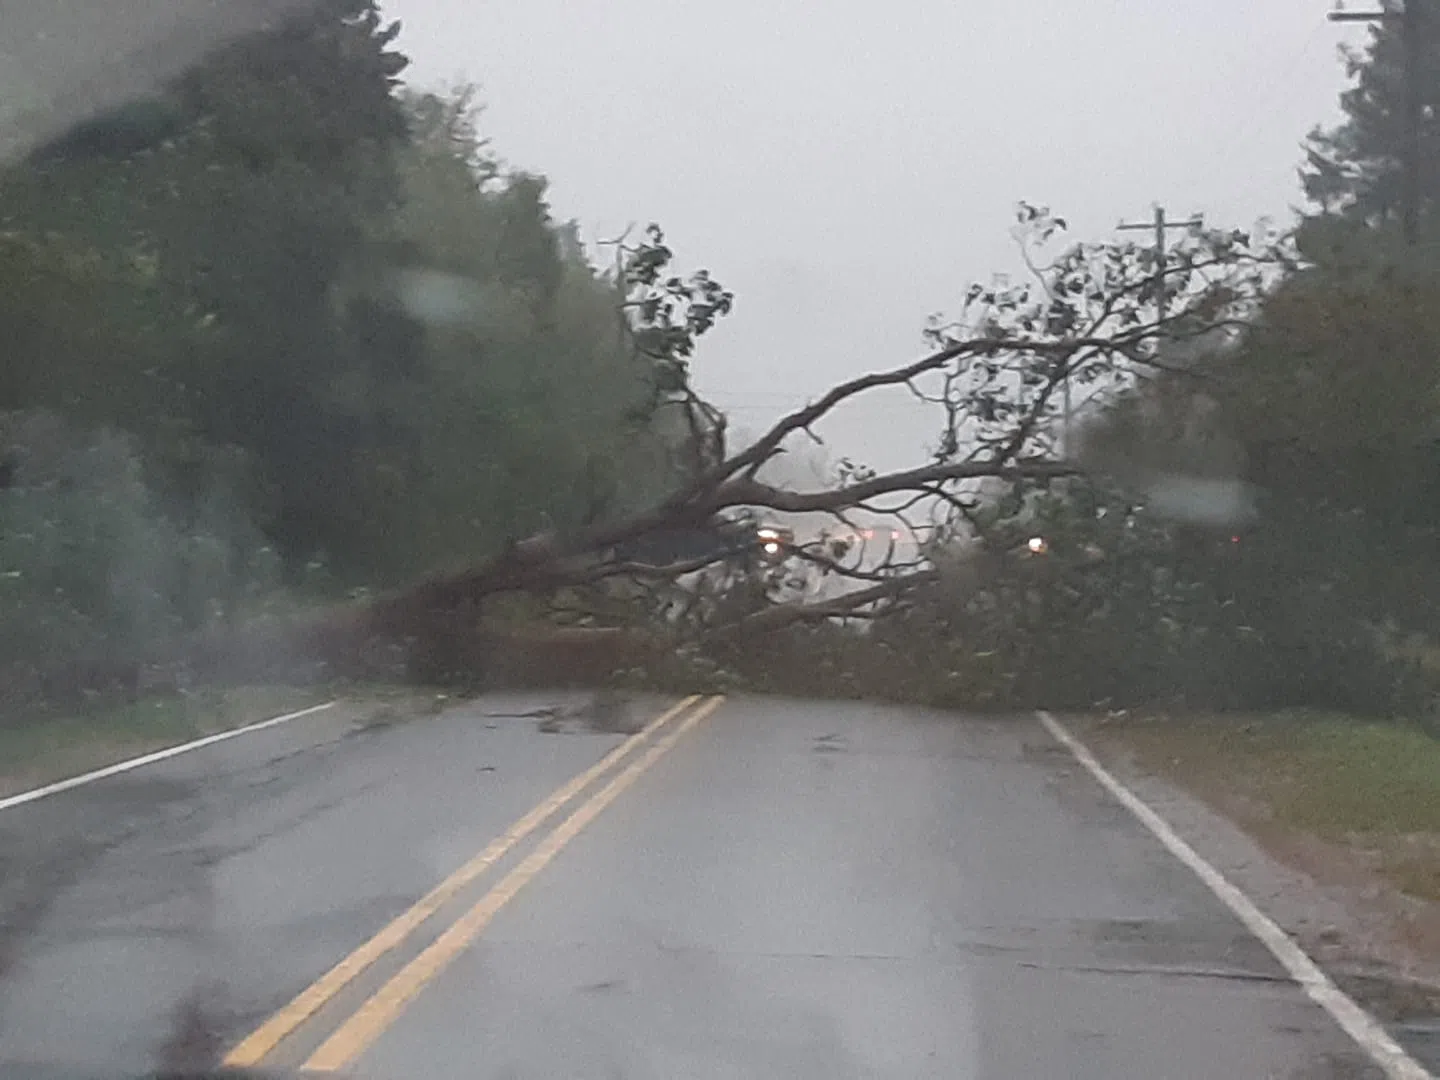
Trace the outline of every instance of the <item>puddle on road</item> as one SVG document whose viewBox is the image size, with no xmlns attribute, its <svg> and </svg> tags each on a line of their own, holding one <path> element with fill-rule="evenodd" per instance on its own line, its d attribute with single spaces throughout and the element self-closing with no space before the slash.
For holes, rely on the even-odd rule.
<svg viewBox="0 0 1440 1080">
<path fill-rule="evenodd" d="M 601 692 L 580 703 L 564 703 L 546 706 L 529 714 L 535 718 L 537 731 L 547 734 L 584 734 L 635 735 L 644 728 L 645 722 L 639 715 L 634 703 L 622 696 Z"/>
<path fill-rule="evenodd" d="M 1075 920 L 1068 925 L 1088 943 L 1099 963 L 1142 972 L 1186 974 L 1259 979 L 1285 978 L 1284 972 L 1265 946 L 1236 923 L 1232 926 L 1228 920 L 1136 920 Z"/>
<path fill-rule="evenodd" d="M 224 1026 L 218 1015 L 216 1000 L 224 991 L 218 986 L 196 987 L 173 1008 L 169 1028 L 155 1049 L 155 1066 L 158 1073 L 165 1076 L 203 1075 L 218 1067 L 224 1046 Z"/>
</svg>

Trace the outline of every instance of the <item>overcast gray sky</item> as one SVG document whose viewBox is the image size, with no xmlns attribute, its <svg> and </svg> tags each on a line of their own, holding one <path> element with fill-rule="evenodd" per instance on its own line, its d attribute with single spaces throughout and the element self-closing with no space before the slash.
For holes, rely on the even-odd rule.
<svg viewBox="0 0 1440 1080">
<path fill-rule="evenodd" d="M 548 175 L 556 216 L 577 219 L 588 239 L 612 235 L 631 222 L 661 222 L 684 268 L 705 265 L 738 294 L 735 314 L 707 340 L 695 366 L 700 387 L 744 426 L 755 428 L 842 378 L 907 360 L 921 350 L 919 331 L 928 312 L 953 308 L 969 281 L 1015 265 L 1009 226 L 1018 199 L 1049 205 L 1069 218 L 1077 237 L 1104 239 L 1119 219 L 1143 219 L 1157 200 L 1179 215 L 1202 210 L 1214 224 L 1249 226 L 1263 214 L 1283 218 L 1298 200 L 1299 141 L 1315 122 L 1333 122 L 1344 81 L 1335 46 L 1363 39 L 1364 30 L 1326 22 L 1330 0 L 743 0 L 706 4 L 677 0 L 385 0 L 387 13 L 402 20 L 413 83 L 475 82 L 487 109 L 481 127 L 507 162 Z M 925 416 L 898 393 L 855 408 L 824 430 L 833 448 L 883 468 L 912 463 L 931 433 Z"/>
</svg>

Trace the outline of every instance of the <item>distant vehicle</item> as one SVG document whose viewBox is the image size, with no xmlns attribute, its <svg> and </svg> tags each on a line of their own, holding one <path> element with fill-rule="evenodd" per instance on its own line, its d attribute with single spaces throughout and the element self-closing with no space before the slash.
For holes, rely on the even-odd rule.
<svg viewBox="0 0 1440 1080">
<path fill-rule="evenodd" d="M 768 525 L 759 527 L 756 534 L 763 558 L 770 562 L 781 562 L 795 545 L 795 535 L 793 529 L 784 526 Z"/>
</svg>

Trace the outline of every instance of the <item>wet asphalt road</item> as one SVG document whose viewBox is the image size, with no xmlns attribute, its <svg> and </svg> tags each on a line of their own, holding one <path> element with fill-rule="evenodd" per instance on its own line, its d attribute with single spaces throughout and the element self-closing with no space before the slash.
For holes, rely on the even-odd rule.
<svg viewBox="0 0 1440 1080">
<path fill-rule="evenodd" d="M 563 810 L 298 1028 L 264 1062 L 292 1068 L 308 1059 L 374 995 L 436 948 L 439 935 L 475 905 L 493 908 L 477 940 L 434 971 L 391 1023 L 371 1032 L 350 1074 L 380 1080 L 441 1077 L 636 1080 L 735 1078 L 1214 1078 L 1353 1078 L 1380 1075 L 1211 895 L 1028 718 L 984 721 L 870 706 L 738 699 L 723 703 L 560 845 L 548 840 Z M 0 1075 L 24 1062 L 131 1070 L 215 1060 L 567 780 L 625 741 L 621 734 L 541 731 L 532 719 L 494 716 L 556 699 L 534 696 L 487 699 L 437 716 L 361 731 L 340 707 L 0 814 Z M 550 841 L 554 858 L 527 878 L 524 861 Z M 523 886 L 498 907 L 491 890 L 519 874 Z M 565 809 L 579 809 L 604 778 Z"/>
</svg>

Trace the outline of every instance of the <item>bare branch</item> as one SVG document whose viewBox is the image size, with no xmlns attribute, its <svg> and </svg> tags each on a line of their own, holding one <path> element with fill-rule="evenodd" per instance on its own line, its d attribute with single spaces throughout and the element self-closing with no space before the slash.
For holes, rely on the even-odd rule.
<svg viewBox="0 0 1440 1080">
<path fill-rule="evenodd" d="M 942 463 L 883 475 L 864 481 L 826 491 L 810 492 L 793 492 L 745 478 L 736 478 L 723 484 L 707 502 L 712 511 L 737 506 L 761 506 L 782 512 L 801 513 L 834 510 L 895 492 L 912 491 L 922 486 L 959 480 L 992 477 L 1011 480 L 1028 479 L 1050 479 L 1078 474 L 1080 470 L 1074 466 L 1059 462 L 1032 462 L 1007 465 L 985 463 Z"/>
<path fill-rule="evenodd" d="M 715 553 L 690 560 L 666 564 L 653 564 L 629 561 L 608 561 L 599 563 L 564 580 L 563 584 L 584 585 L 619 576 L 623 576 L 654 581 L 674 581 L 735 557 L 736 552 L 719 551 Z"/>
<path fill-rule="evenodd" d="M 791 552 L 796 558 L 834 574 L 853 580 L 878 582 L 892 580 L 896 574 L 885 571 L 908 570 L 918 570 L 928 565 L 925 559 L 908 560 L 901 562 L 888 562 L 874 570 L 865 570 L 855 566 L 849 566 L 815 551 L 800 547 L 793 547 Z"/>
<path fill-rule="evenodd" d="M 735 454 L 705 475 L 673 501 L 678 504 L 690 501 L 697 493 L 722 482 L 770 455 L 792 434 L 815 423 L 843 402 L 869 390 L 903 384 L 961 358 L 971 356 L 996 355 L 1004 352 L 1065 356 L 1087 349 L 1119 353 L 1144 338 L 1140 332 L 1133 331 L 1111 338 L 1079 338 L 1055 340 L 997 337 L 981 337 L 955 343 L 903 367 L 865 375 L 834 387 L 817 401 L 787 415 L 749 447 Z"/>
<path fill-rule="evenodd" d="M 819 602 L 808 603 L 800 601 L 776 605 L 748 615 L 737 621 L 711 631 L 714 637 L 721 639 L 774 631 L 799 622 L 828 620 L 839 617 L 856 617 L 859 610 L 886 600 L 897 599 L 915 588 L 932 583 L 938 579 L 938 571 L 926 570 L 877 584 L 871 587 Z"/>
</svg>

